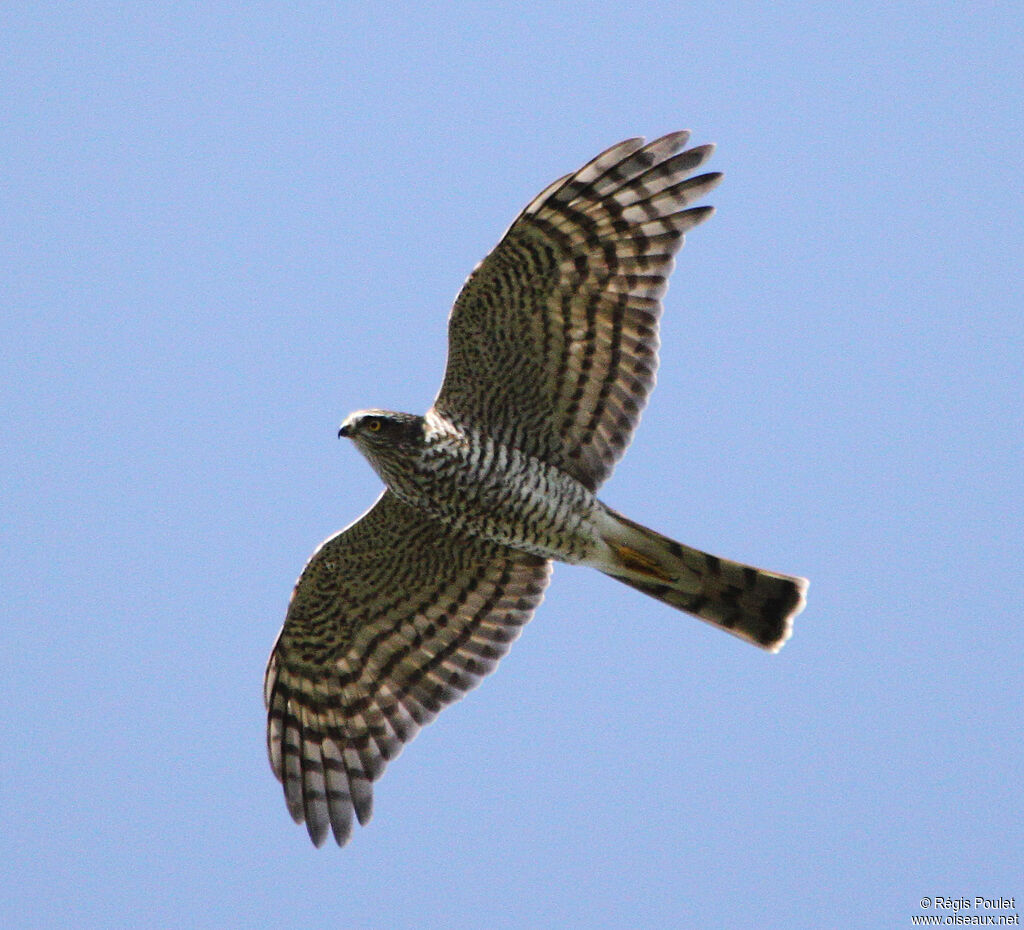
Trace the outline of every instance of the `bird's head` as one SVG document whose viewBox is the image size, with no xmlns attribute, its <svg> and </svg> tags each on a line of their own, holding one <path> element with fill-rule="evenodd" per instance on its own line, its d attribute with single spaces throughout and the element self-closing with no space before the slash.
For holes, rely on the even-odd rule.
<svg viewBox="0 0 1024 930">
<path fill-rule="evenodd" d="M 338 435 L 352 440 L 363 454 L 372 461 L 391 450 L 411 449 L 422 445 L 424 438 L 424 418 L 419 416 L 376 409 L 356 411 L 349 415 L 340 427 Z"/>
</svg>

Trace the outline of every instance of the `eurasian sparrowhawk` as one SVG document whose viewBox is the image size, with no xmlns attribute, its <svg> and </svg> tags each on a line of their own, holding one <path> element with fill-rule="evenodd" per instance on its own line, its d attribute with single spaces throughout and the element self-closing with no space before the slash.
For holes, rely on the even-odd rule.
<svg viewBox="0 0 1024 930">
<path fill-rule="evenodd" d="M 711 156 L 711 145 L 682 150 L 689 134 L 678 131 L 644 146 L 642 138 L 622 142 L 548 187 L 527 206 L 462 287 L 449 319 L 449 355 L 441 391 L 425 416 L 369 410 L 349 415 L 338 433 L 352 440 L 387 486 L 371 510 L 317 549 L 296 584 L 283 627 L 269 661 L 265 682 L 270 762 L 284 789 L 288 809 L 319 847 L 331 830 L 340 845 L 349 840 L 353 813 L 363 825 L 371 817 L 372 783 L 421 727 L 493 669 L 541 602 L 554 560 L 589 566 L 769 650 L 779 650 L 804 602 L 807 582 L 702 553 L 643 527 L 602 504 L 595 495 L 631 439 L 655 379 L 661 299 L 685 232 L 711 216 L 712 208 L 689 206 L 719 183 L 717 172 L 690 177 Z"/>
</svg>

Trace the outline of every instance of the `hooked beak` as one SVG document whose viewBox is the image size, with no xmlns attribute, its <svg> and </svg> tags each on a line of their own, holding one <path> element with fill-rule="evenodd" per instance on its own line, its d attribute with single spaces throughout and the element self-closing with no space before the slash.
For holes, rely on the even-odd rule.
<svg viewBox="0 0 1024 930">
<path fill-rule="evenodd" d="M 341 438 L 345 437 L 346 438 L 350 436 L 350 429 L 349 425 L 345 422 L 340 428 L 338 432 L 338 437 Z"/>
</svg>

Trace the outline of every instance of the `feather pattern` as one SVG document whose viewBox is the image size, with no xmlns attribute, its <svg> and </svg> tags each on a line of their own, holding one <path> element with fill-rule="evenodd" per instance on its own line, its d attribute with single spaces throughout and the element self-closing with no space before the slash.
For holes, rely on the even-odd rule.
<svg viewBox="0 0 1024 930">
<path fill-rule="evenodd" d="M 711 207 L 690 207 L 718 184 L 722 175 L 713 172 L 689 178 L 712 155 L 712 145 L 683 150 L 690 134 L 678 131 L 646 144 L 635 138 L 611 147 L 576 172 L 552 184 L 527 205 L 500 242 L 469 277 L 454 305 L 449 322 L 449 356 L 443 383 L 433 408 L 458 426 L 476 429 L 566 471 L 593 492 L 607 478 L 631 439 L 654 383 L 658 360 L 658 323 L 669 274 L 687 231 L 711 215 Z"/>
<path fill-rule="evenodd" d="M 353 816 L 364 825 L 372 814 L 372 783 L 409 740 L 444 707 L 472 688 L 497 665 L 541 601 L 550 573 L 550 563 L 537 557 L 449 532 L 387 491 L 362 518 L 325 542 L 314 554 L 297 583 L 284 626 L 271 655 L 265 681 L 270 765 L 283 786 L 288 810 L 297 822 L 304 822 L 315 845 L 322 845 L 330 831 L 342 846 L 351 834 Z"/>
</svg>

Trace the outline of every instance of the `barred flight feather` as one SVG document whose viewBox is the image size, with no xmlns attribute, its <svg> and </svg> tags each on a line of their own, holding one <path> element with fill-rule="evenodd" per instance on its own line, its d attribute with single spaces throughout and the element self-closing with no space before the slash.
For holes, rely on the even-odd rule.
<svg viewBox="0 0 1024 930">
<path fill-rule="evenodd" d="M 657 325 L 667 281 L 686 232 L 711 215 L 711 208 L 688 206 L 718 185 L 722 175 L 712 173 L 688 178 L 712 155 L 712 145 L 681 151 L 690 134 L 679 131 L 646 144 L 635 138 L 611 147 L 575 173 L 558 180 L 529 203 L 493 251 L 470 276 L 456 302 L 449 323 L 449 364 L 433 409 L 456 424 L 476 429 L 501 441 L 522 443 L 526 451 L 574 476 L 593 492 L 607 477 L 629 443 L 654 384 L 658 346 Z"/>
<path fill-rule="evenodd" d="M 315 845 L 322 845 L 330 831 L 342 846 L 350 837 L 353 816 L 364 825 L 372 814 L 372 785 L 390 761 L 443 707 L 477 685 L 506 652 L 543 597 L 550 571 L 548 561 L 486 542 L 453 535 L 386 491 L 368 513 L 318 549 L 297 583 L 284 627 L 268 663 L 265 691 L 268 714 L 268 751 L 272 770 L 283 784 L 288 810 L 296 822 L 304 822 Z"/>
</svg>

